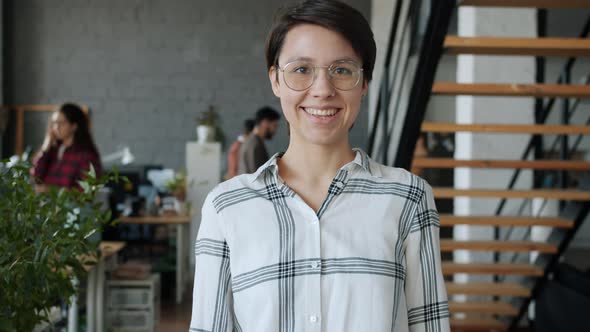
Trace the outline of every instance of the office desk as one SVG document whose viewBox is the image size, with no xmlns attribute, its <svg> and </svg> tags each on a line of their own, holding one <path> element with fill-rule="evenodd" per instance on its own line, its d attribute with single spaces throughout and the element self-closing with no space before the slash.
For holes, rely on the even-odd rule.
<svg viewBox="0 0 590 332">
<path fill-rule="evenodd" d="M 105 270 L 106 264 L 110 261 L 116 262 L 117 253 L 125 247 L 125 242 L 113 241 L 102 241 L 99 245 L 101 256 L 99 260 L 94 257 L 81 257 L 80 260 L 87 261 L 96 261 L 96 265 L 92 266 L 85 265 L 84 268 L 88 271 L 87 282 L 86 308 L 87 316 L 87 327 L 86 331 L 91 332 L 105 332 L 104 320 Z M 78 324 L 78 313 L 77 296 L 73 296 L 68 311 L 68 332 L 76 332 Z M 76 279 L 74 283 L 78 282 Z"/>
<path fill-rule="evenodd" d="M 152 216 L 130 217 L 125 217 L 119 218 L 119 223 L 124 224 L 141 224 L 164 225 L 175 225 L 177 229 L 176 232 L 177 243 L 176 254 L 176 303 L 180 304 L 181 303 L 185 285 L 187 281 L 185 271 L 188 267 L 188 258 L 189 250 L 187 246 L 189 242 L 189 228 L 191 220 L 189 216 L 180 216 L 174 215 L 172 216 Z"/>
</svg>

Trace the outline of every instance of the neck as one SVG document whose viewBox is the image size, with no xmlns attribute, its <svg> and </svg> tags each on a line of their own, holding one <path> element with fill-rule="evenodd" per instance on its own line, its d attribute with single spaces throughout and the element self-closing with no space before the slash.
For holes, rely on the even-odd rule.
<svg viewBox="0 0 590 332">
<path fill-rule="evenodd" d="M 279 172 L 283 179 L 290 178 L 295 178 L 309 184 L 330 181 L 334 178 L 341 167 L 354 160 L 355 154 L 349 144 L 348 140 L 342 142 L 335 145 L 321 145 L 305 143 L 298 143 L 296 139 L 292 136 L 288 149 L 279 161 Z"/>
</svg>

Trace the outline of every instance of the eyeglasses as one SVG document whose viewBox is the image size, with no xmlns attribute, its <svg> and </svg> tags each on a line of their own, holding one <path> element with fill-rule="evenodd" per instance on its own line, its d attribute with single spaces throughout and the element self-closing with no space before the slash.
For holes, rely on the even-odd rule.
<svg viewBox="0 0 590 332">
<path fill-rule="evenodd" d="M 68 121 L 64 121 L 54 120 L 56 121 L 52 121 L 51 124 L 55 127 L 60 127 L 64 126 L 67 122 Z"/>
<path fill-rule="evenodd" d="M 319 66 L 307 61 L 298 60 L 286 64 L 284 67 L 277 66 L 278 70 L 282 71 L 286 85 L 293 90 L 300 91 L 306 90 L 312 86 L 317 76 L 317 68 L 327 68 L 329 81 L 334 88 L 341 90 L 350 90 L 357 86 L 360 81 L 361 74 L 363 70 L 356 62 L 345 60 L 335 62 L 328 66 Z"/>
</svg>

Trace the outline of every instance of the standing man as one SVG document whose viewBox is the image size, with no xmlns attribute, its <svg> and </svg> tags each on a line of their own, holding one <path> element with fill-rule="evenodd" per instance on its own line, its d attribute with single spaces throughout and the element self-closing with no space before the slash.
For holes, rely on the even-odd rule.
<svg viewBox="0 0 590 332">
<path fill-rule="evenodd" d="M 252 133 L 241 146 L 238 174 L 253 173 L 269 159 L 269 156 L 265 146 L 264 140 L 270 140 L 276 132 L 280 118 L 280 114 L 271 107 L 265 106 L 257 111 L 255 120 L 256 124 Z"/>
<path fill-rule="evenodd" d="M 255 120 L 251 119 L 244 120 L 244 132 L 238 136 L 236 140 L 230 147 L 227 158 L 227 173 L 225 179 L 228 180 L 237 175 L 240 157 L 240 153 L 242 144 L 249 138 L 254 128 L 255 124 Z"/>
</svg>

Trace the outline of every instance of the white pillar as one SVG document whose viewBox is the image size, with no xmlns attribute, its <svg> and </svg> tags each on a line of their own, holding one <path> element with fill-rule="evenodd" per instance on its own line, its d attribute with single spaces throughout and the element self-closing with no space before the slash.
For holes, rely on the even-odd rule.
<svg viewBox="0 0 590 332">
<path fill-rule="evenodd" d="M 509 9 L 460 7 L 458 19 L 458 32 L 460 36 L 536 37 L 536 13 L 534 9 Z M 462 83 L 534 83 L 535 75 L 535 62 L 533 57 L 482 56 L 459 55 L 457 67 L 457 82 Z M 534 122 L 534 99 L 523 97 L 487 97 L 459 96 L 456 100 L 456 115 L 457 123 L 465 124 L 498 123 L 530 124 Z M 483 134 L 457 133 L 456 138 L 455 158 L 470 159 L 519 159 L 529 139 L 529 135 Z M 497 170 L 457 168 L 455 172 L 455 187 L 464 189 L 475 188 L 506 189 L 512 170 Z M 455 215 L 493 215 L 500 200 L 491 199 L 456 198 L 454 201 Z M 493 227 L 458 226 L 454 228 L 454 238 L 462 240 L 473 239 L 492 239 L 494 235 Z M 455 252 L 455 262 L 484 262 L 493 260 L 493 253 L 469 252 Z M 530 172 L 525 172 L 517 184 L 518 188 L 530 189 L 532 181 Z M 504 214 L 515 214 L 520 202 L 509 204 L 504 208 Z M 465 281 L 473 277 L 458 274 L 455 281 Z"/>
</svg>

